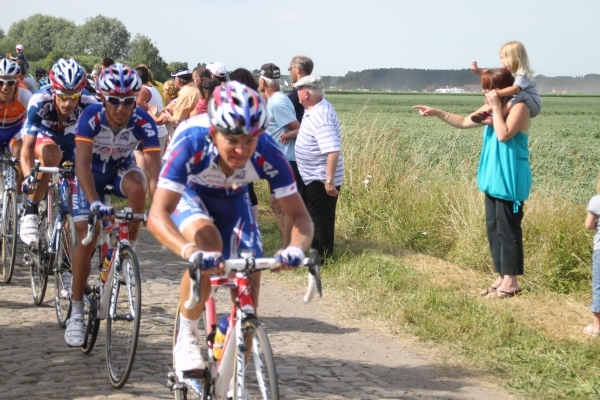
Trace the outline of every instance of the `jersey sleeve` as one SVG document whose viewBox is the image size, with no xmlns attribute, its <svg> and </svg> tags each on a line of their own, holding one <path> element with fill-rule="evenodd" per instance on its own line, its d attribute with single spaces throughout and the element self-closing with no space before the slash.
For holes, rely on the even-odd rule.
<svg viewBox="0 0 600 400">
<path fill-rule="evenodd" d="M 37 95 L 30 98 L 30 100 L 27 109 L 27 117 L 25 125 L 23 129 L 23 133 L 27 135 L 37 136 L 39 130 L 42 123 L 42 118 L 39 113 L 39 108 L 38 103 L 36 100 Z"/>
<path fill-rule="evenodd" d="M 82 142 L 93 143 L 94 136 L 100 131 L 100 117 L 101 107 L 88 106 L 84 111 L 80 117 L 77 124 L 75 142 Z"/>
<path fill-rule="evenodd" d="M 295 180 L 293 171 L 285 156 L 278 146 L 271 137 L 265 134 L 259 137 L 259 145 L 253 157 L 256 164 L 256 168 L 261 178 L 267 180 L 276 198 L 282 198 L 297 193 L 297 186 Z"/>
<path fill-rule="evenodd" d="M 199 138 L 193 136 L 195 128 L 191 128 L 181 133 L 171 144 L 167 153 L 166 158 L 159 176 L 158 187 L 167 189 L 177 193 L 181 193 L 185 190 L 188 178 L 194 167 L 202 160 L 203 152 L 203 147 L 199 145 Z"/>
<path fill-rule="evenodd" d="M 143 153 L 160 152 L 161 150 L 160 141 L 158 135 L 158 131 L 157 126 L 153 118 L 146 112 L 142 108 L 137 110 L 141 118 L 136 122 L 137 128 L 141 130 L 140 135 L 141 141 L 142 143 Z"/>
</svg>

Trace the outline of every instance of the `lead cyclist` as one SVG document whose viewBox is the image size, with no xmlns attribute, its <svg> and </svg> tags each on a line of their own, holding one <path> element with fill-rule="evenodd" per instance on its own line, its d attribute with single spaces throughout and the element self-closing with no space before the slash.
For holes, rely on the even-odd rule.
<svg viewBox="0 0 600 400">
<path fill-rule="evenodd" d="M 202 255 L 203 278 L 223 271 L 223 259 L 236 258 L 240 249 L 251 250 L 255 257 L 262 257 L 262 237 L 253 215 L 247 187 L 248 183 L 262 179 L 268 181 L 283 210 L 293 223 L 290 242 L 278 253 L 281 257 L 280 268 L 298 267 L 304 258 L 304 251 L 310 246 L 313 235 L 313 223 L 298 192 L 291 167 L 277 145 L 269 135 L 263 135 L 267 125 L 267 113 L 265 105 L 257 92 L 240 83 L 233 81 L 216 88 L 209 105 L 208 118 L 194 117 L 179 125 L 175 141 L 170 145 L 159 179 L 147 225 L 150 232 L 164 245 L 183 258 L 192 262 Z M 181 281 L 179 297 L 181 329 L 173 350 L 177 374 L 181 377 L 184 371 L 203 369 L 205 365 L 201 355 L 198 336 L 198 323 L 205 303 L 211 292 L 210 279 L 201 279 L 201 299 L 194 309 L 188 310 L 184 307 L 191 285 L 187 269 Z M 259 272 L 252 275 L 251 295 L 257 308 L 260 276 Z"/>
</svg>

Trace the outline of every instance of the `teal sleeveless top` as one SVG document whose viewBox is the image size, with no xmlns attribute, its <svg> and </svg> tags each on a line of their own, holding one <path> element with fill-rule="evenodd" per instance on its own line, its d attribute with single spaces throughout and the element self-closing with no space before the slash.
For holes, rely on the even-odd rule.
<svg viewBox="0 0 600 400">
<path fill-rule="evenodd" d="M 492 126 L 486 126 L 483 132 L 483 145 L 477 175 L 478 188 L 486 194 L 501 199 L 514 202 L 513 211 L 517 213 L 523 201 L 528 199 L 530 192 L 532 179 L 529 158 L 528 142 L 529 136 L 520 131 L 505 143 L 499 141 Z"/>
</svg>

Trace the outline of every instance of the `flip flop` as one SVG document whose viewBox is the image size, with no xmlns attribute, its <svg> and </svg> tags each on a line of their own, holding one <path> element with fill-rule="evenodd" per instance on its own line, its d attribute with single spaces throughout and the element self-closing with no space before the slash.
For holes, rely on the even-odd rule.
<svg viewBox="0 0 600 400">
<path fill-rule="evenodd" d="M 493 293 L 497 291 L 498 287 L 490 286 L 490 287 L 480 292 L 480 295 L 485 297 L 486 296 Z"/>
<path fill-rule="evenodd" d="M 594 325 L 590 324 L 583 329 L 583 332 L 587 335 L 592 337 L 596 337 L 600 336 L 600 332 L 593 333 L 593 326 Z"/>
<path fill-rule="evenodd" d="M 478 113 L 471 116 L 471 120 L 476 123 L 481 124 L 490 124 L 490 122 L 494 122 L 493 121 L 491 116 L 492 115 L 485 111 L 483 111 Z"/>
<path fill-rule="evenodd" d="M 518 289 L 513 291 L 507 292 L 509 291 L 498 290 L 498 292 L 497 297 L 501 299 L 512 297 L 513 297 L 521 293 L 522 291 L 522 289 Z"/>
</svg>

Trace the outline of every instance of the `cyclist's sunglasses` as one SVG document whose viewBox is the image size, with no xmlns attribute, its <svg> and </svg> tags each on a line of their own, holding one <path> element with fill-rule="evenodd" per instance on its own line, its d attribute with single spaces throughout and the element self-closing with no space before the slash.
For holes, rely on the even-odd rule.
<svg viewBox="0 0 600 400">
<path fill-rule="evenodd" d="M 66 94 L 60 91 L 56 91 L 55 93 L 57 97 L 61 99 L 62 100 L 69 100 L 67 99 L 75 100 L 79 99 L 82 95 L 82 92 L 74 93 L 76 94 L 70 95 Z"/>
<path fill-rule="evenodd" d="M 136 103 L 137 95 L 135 96 L 130 96 L 122 98 L 116 96 L 104 95 L 104 97 L 109 104 L 115 107 L 119 106 L 122 102 L 124 106 L 130 106 Z"/>
<path fill-rule="evenodd" d="M 0 79 L 0 86 L 4 86 L 5 85 L 10 87 L 15 85 L 16 84 L 16 80 L 4 80 Z"/>
</svg>

